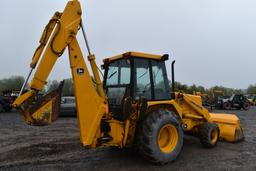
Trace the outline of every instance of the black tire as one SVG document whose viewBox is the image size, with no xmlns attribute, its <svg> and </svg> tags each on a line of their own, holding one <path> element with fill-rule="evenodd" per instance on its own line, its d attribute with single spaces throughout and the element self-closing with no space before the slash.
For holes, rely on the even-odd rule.
<svg viewBox="0 0 256 171">
<path fill-rule="evenodd" d="M 248 102 L 244 102 L 242 106 L 243 109 L 245 110 L 249 110 L 250 108 L 250 104 Z"/>
<path fill-rule="evenodd" d="M 227 110 L 231 110 L 231 103 L 229 102 L 224 102 L 223 105 L 223 109 Z"/>
<path fill-rule="evenodd" d="M 175 113 L 171 111 L 164 109 L 160 109 L 150 113 L 141 123 L 138 130 L 137 139 L 137 147 L 141 155 L 150 161 L 156 164 L 160 164 L 162 165 L 173 161 L 176 160 L 182 149 L 183 143 L 183 130 L 180 122 Z M 174 147 L 170 147 L 170 152 L 166 152 L 162 151 L 159 142 L 160 131 L 161 133 L 163 128 L 164 129 L 170 126 L 174 130 L 176 131 L 174 132 L 168 131 L 169 134 L 172 134 L 172 137 L 175 136 L 176 140 L 172 139 L 169 135 L 168 138 L 167 143 L 170 143 L 171 140 L 175 142 L 172 146 Z"/>
<path fill-rule="evenodd" d="M 212 148 L 216 146 L 219 139 L 219 128 L 217 124 L 213 123 L 212 123 L 207 122 L 202 125 L 201 124 L 199 135 L 200 141 L 203 147 L 208 148 Z M 216 132 L 216 136 L 215 134 Z"/>
</svg>

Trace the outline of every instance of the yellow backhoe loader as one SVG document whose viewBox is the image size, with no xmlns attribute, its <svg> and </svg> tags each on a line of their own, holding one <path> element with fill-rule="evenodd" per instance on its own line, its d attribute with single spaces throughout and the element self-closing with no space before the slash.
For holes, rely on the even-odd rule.
<svg viewBox="0 0 256 171">
<path fill-rule="evenodd" d="M 239 119 L 236 115 L 222 114 L 211 114 L 202 106 L 201 97 L 180 93 L 175 93 L 174 88 L 174 61 L 172 64 L 172 89 L 170 88 L 167 76 L 165 61 L 168 60 L 168 55 L 157 55 L 135 52 L 129 52 L 113 57 L 104 59 L 104 63 L 101 68 L 105 71 L 103 83 L 100 78 L 98 68 L 95 61 L 95 56 L 91 53 L 85 33 L 81 18 L 82 13 L 79 0 L 71 0 L 67 4 L 63 12 L 56 12 L 45 28 L 42 35 L 39 46 L 36 50 L 30 65 L 31 69 L 27 78 L 20 92 L 20 96 L 16 100 L 13 105 L 23 116 L 27 124 L 35 126 L 42 126 L 47 125 L 53 122 L 57 119 L 60 107 L 60 99 L 63 82 L 58 89 L 40 98 L 38 94 L 44 87 L 49 74 L 57 60 L 68 47 L 70 64 L 75 91 L 77 113 L 80 131 L 80 138 L 82 145 L 88 148 L 105 147 L 115 146 L 121 148 L 132 146 L 136 146 L 140 154 L 154 163 L 163 164 L 173 161 L 177 158 L 181 151 L 183 144 L 183 133 L 189 133 L 198 136 L 203 146 L 209 148 L 216 146 L 219 139 L 234 142 L 243 139 L 243 134 Z M 83 34 L 89 55 L 88 60 L 90 64 L 94 79 L 92 80 L 88 70 L 76 37 L 77 33 L 81 29 Z M 32 71 L 36 68 L 34 76 L 29 85 L 29 90 L 23 93 Z"/>
</svg>

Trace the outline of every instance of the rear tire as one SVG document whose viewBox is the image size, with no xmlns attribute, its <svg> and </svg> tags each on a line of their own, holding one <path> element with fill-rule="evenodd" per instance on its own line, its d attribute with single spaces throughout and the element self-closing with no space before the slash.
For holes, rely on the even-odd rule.
<svg viewBox="0 0 256 171">
<path fill-rule="evenodd" d="M 137 145 L 140 154 L 150 161 L 156 164 L 160 164 L 162 165 L 176 160 L 182 149 L 183 143 L 183 130 L 179 120 L 177 118 L 175 113 L 171 111 L 162 109 L 151 112 L 145 119 L 141 124 L 138 130 Z"/>
<path fill-rule="evenodd" d="M 231 103 L 227 102 L 224 102 L 223 105 L 223 109 L 227 110 L 231 110 Z"/>
<path fill-rule="evenodd" d="M 199 132 L 200 141 L 203 147 L 208 148 L 212 148 L 216 146 L 219 139 L 219 128 L 217 124 L 213 123 L 211 123 L 207 122 L 203 124 L 200 128 L 200 134 Z"/>
</svg>

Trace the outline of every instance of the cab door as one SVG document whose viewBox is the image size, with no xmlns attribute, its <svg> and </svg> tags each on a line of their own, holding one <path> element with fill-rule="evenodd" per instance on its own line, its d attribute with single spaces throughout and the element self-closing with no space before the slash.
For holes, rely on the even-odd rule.
<svg viewBox="0 0 256 171">
<path fill-rule="evenodd" d="M 124 99 L 131 96 L 130 86 L 131 78 L 131 63 L 129 59 L 120 59 L 109 64 L 106 69 L 105 72 L 105 81 L 104 86 L 108 99 L 109 107 L 109 111 L 113 114 L 114 118 L 121 121 L 125 119 L 124 115 L 123 114 L 123 107 Z"/>
<path fill-rule="evenodd" d="M 134 58 L 134 62 L 133 87 L 133 97 L 136 101 L 137 100 L 141 98 L 145 98 L 149 101 L 167 100 L 171 99 L 171 96 L 169 83 L 167 75 L 164 61 L 160 60 L 155 60 L 140 58 Z"/>
</svg>

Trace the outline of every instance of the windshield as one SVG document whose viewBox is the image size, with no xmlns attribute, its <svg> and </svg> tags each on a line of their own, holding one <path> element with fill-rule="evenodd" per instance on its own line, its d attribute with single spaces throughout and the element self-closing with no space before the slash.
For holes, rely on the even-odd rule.
<svg viewBox="0 0 256 171">
<path fill-rule="evenodd" d="M 130 79 L 131 79 L 130 75 L 131 75 L 130 61 L 128 60 L 123 59 L 114 62 L 109 65 L 107 69 L 106 84 L 106 93 L 108 97 L 110 106 L 111 105 L 120 105 L 125 95 L 127 87 L 130 83 Z"/>
<path fill-rule="evenodd" d="M 106 84 L 107 86 L 112 85 L 119 85 L 130 84 L 130 61 L 128 60 L 124 60 L 124 59 L 112 63 L 108 66 L 108 70 Z"/>
</svg>

